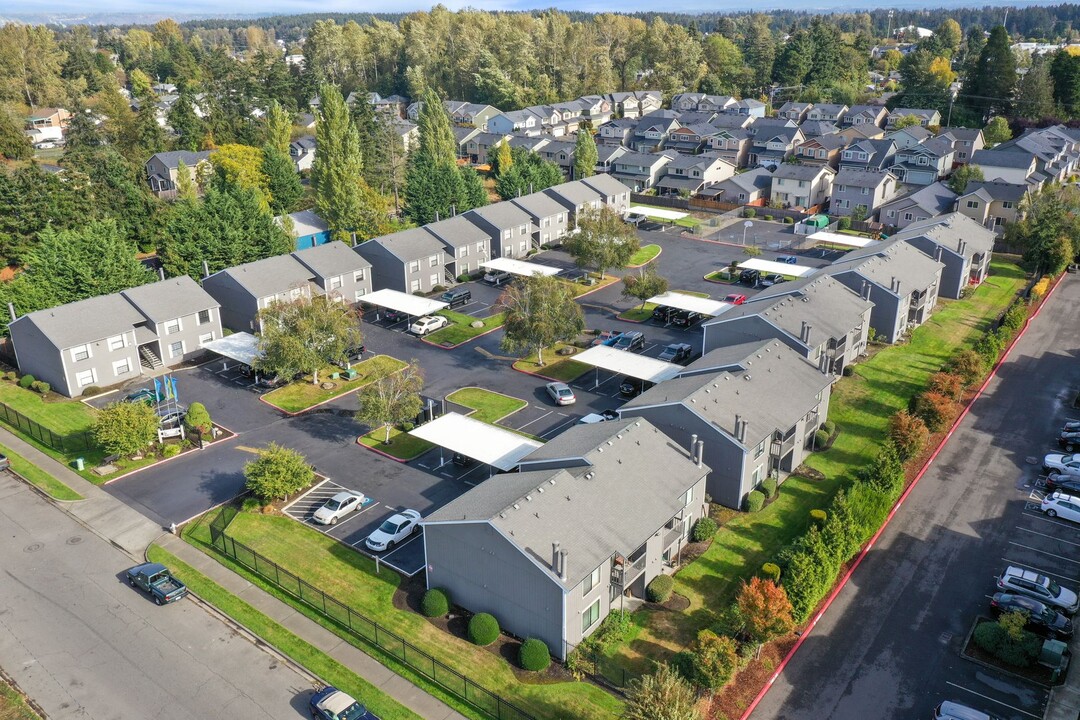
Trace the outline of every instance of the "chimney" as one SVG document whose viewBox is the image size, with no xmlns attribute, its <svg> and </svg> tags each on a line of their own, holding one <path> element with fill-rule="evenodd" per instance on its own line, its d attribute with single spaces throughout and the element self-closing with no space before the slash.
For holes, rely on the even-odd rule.
<svg viewBox="0 0 1080 720">
<path fill-rule="evenodd" d="M 695 432 L 691 437 L 689 448 L 690 452 L 693 453 L 696 447 L 698 439 L 698 436 Z"/>
<path fill-rule="evenodd" d="M 560 547 L 561 547 L 560 542 L 552 542 L 552 554 L 551 567 L 554 573 L 559 573 Z"/>
<path fill-rule="evenodd" d="M 703 466 L 703 451 L 704 441 L 697 441 L 696 458 L 696 463 L 699 468 Z"/>
<path fill-rule="evenodd" d="M 964 255 L 966 250 L 966 243 L 965 239 L 960 241 L 959 249 L 959 253 L 960 255 Z"/>
<path fill-rule="evenodd" d="M 895 292 L 898 296 L 899 295 L 901 290 L 901 284 L 900 280 L 896 280 L 895 285 Z"/>
<path fill-rule="evenodd" d="M 567 562 L 568 550 L 560 550 L 560 560 L 559 575 L 560 579 L 565 580 L 567 576 Z"/>
<path fill-rule="evenodd" d="M 808 323 L 805 326 L 805 336 L 804 343 L 809 346 L 810 344 L 810 340 L 813 326 Z"/>
<path fill-rule="evenodd" d="M 8 305 L 9 314 L 11 321 L 16 321 L 17 317 L 14 305 L 12 302 L 9 302 Z"/>
<path fill-rule="evenodd" d="M 439 211 L 436 210 L 435 213 L 435 222 L 439 222 L 440 218 Z"/>
<path fill-rule="evenodd" d="M 801 341 L 805 343 L 807 339 L 808 329 L 808 324 L 806 321 L 802 321 L 801 326 L 800 333 L 799 337 Z"/>
<path fill-rule="evenodd" d="M 897 292 L 897 280 L 895 276 L 891 276 L 890 286 L 890 290 L 893 292 Z"/>
<path fill-rule="evenodd" d="M 203 260 L 203 264 L 202 262 L 204 274 L 203 276 L 204 278 L 209 276 L 208 264 L 206 260 Z"/>
</svg>

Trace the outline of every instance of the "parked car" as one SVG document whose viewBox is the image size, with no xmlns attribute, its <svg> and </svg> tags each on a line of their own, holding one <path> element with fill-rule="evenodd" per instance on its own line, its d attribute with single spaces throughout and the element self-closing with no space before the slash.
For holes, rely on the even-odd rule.
<svg viewBox="0 0 1080 720">
<path fill-rule="evenodd" d="M 635 397 L 656 384 L 652 382 L 626 376 L 622 380 L 619 387 L 620 394 L 626 397 Z"/>
<path fill-rule="evenodd" d="M 1048 493 L 1058 490 L 1076 496 L 1080 496 L 1080 476 L 1067 475 L 1055 474 L 1057 475 L 1048 476 L 1045 481 L 1045 488 Z"/>
<path fill-rule="evenodd" d="M 1065 422 L 1062 429 L 1062 432 L 1076 431 L 1080 431 L 1080 421 L 1076 420 L 1071 420 Z"/>
<path fill-rule="evenodd" d="M 725 301 L 734 305 L 740 305 L 746 302 L 747 298 L 746 294 L 731 293 L 733 294 L 729 294 L 725 297 Z"/>
<path fill-rule="evenodd" d="M 281 387 L 287 384 L 290 381 L 279 376 L 258 376 L 254 385 L 261 388 L 270 389 Z"/>
<path fill-rule="evenodd" d="M 753 287 L 757 285 L 760 279 L 761 274 L 760 271 L 751 269 L 745 269 L 740 272 L 739 279 L 739 283 Z"/>
<path fill-rule="evenodd" d="M 500 285 L 510 280 L 511 276 L 508 272 L 500 270 L 490 270 L 483 277 L 484 282 L 495 285 Z"/>
<path fill-rule="evenodd" d="M 363 353 L 366 352 L 366 345 L 360 345 L 356 347 L 348 348 L 344 353 L 344 360 L 349 363 L 354 362 L 360 362 L 363 358 Z"/>
<path fill-rule="evenodd" d="M 365 544 L 368 549 L 378 552 L 391 549 L 397 544 L 408 538 L 420 529 L 419 522 L 421 515 L 417 510 L 405 509 L 384 521 L 380 526 L 367 537 Z"/>
<path fill-rule="evenodd" d="M 1044 473 L 1049 475 L 1058 474 L 1063 474 L 1080 475 L 1080 455 L 1047 454 L 1044 458 L 1042 469 Z"/>
<path fill-rule="evenodd" d="M 579 420 L 577 424 L 592 424 L 620 419 L 617 411 L 609 409 L 610 410 L 605 410 L 600 413 L 593 413 L 585 415 Z"/>
<path fill-rule="evenodd" d="M 950 701 L 945 701 L 938 705 L 935 711 L 934 720 L 999 720 L 996 717 L 962 704 Z"/>
<path fill-rule="evenodd" d="M 763 287 L 769 287 L 786 282 L 786 278 L 782 275 L 778 274 L 769 274 L 760 279 L 760 285 Z"/>
<path fill-rule="evenodd" d="M 409 332 L 418 336 L 422 336 L 431 333 L 448 325 L 449 321 L 446 317 L 438 315 L 420 317 L 410 325 Z"/>
<path fill-rule="evenodd" d="M 142 388 L 131 393 L 124 398 L 124 402 L 135 403 L 144 403 L 148 405 L 157 405 L 157 398 L 153 390 L 146 388 Z"/>
<path fill-rule="evenodd" d="M 309 702 L 309 710 L 314 720 L 380 720 L 377 716 L 370 712 L 362 704 L 343 692 L 331 686 L 328 686 L 313 694 Z"/>
<path fill-rule="evenodd" d="M 461 286 L 449 289 L 439 297 L 439 301 L 447 303 L 450 308 L 460 305 L 465 305 L 471 301 L 471 288 Z"/>
<path fill-rule="evenodd" d="M 629 224 L 634 225 L 635 227 L 639 225 L 647 219 L 646 216 L 640 213 L 630 212 L 625 217 L 625 221 Z"/>
<path fill-rule="evenodd" d="M 679 310 L 673 317 L 671 323 L 675 326 L 688 328 L 699 322 L 704 317 L 698 313 L 687 310 Z"/>
<path fill-rule="evenodd" d="M 996 614 L 1019 611 L 1028 615 L 1028 628 L 1054 637 L 1069 638 L 1073 633 L 1073 626 L 1071 621 L 1055 609 L 1034 598 L 1010 593 L 1000 592 L 994 594 L 991 600 L 991 609 Z"/>
<path fill-rule="evenodd" d="M 791 264 L 797 264 L 797 256 L 778 256 L 775 261 L 780 263 Z"/>
<path fill-rule="evenodd" d="M 545 389 L 556 405 L 561 406 L 570 405 L 576 403 L 576 397 L 570 386 L 563 382 L 550 382 L 545 385 Z"/>
<path fill-rule="evenodd" d="M 604 330 L 599 333 L 592 343 L 593 346 L 602 345 L 612 345 L 618 337 L 622 334 L 620 331 L 608 330 Z"/>
<path fill-rule="evenodd" d="M 1011 593 L 1024 595 L 1040 601 L 1070 616 L 1075 614 L 1080 603 L 1075 592 L 1060 586 L 1057 582 L 1050 578 L 1034 571 L 1015 566 L 1008 566 L 997 579 L 996 583 L 998 588 Z"/>
<path fill-rule="evenodd" d="M 170 571 L 163 565 L 156 563 L 145 563 L 129 569 L 126 574 L 128 582 L 132 587 L 136 587 L 151 595 L 157 605 L 162 605 L 174 602 L 181 599 L 188 594 L 188 590 L 182 582 L 171 575 Z"/>
<path fill-rule="evenodd" d="M 670 323 L 673 317 L 678 311 L 677 309 L 669 306 L 658 306 L 653 310 L 652 317 L 653 321 L 665 324 Z"/>
<path fill-rule="evenodd" d="M 693 347 L 685 343 L 673 343 L 666 346 L 661 352 L 657 359 L 667 362 L 676 363 L 682 363 L 689 359 L 693 354 Z"/>
<path fill-rule="evenodd" d="M 37 150 L 52 149 L 58 147 L 57 141 L 42 141 L 37 143 L 32 146 Z"/>
<path fill-rule="evenodd" d="M 1 453 L 0 454 L 0 471 L 7 470 L 10 466 L 10 462 L 7 456 Z"/>
<path fill-rule="evenodd" d="M 470 467 L 475 464 L 475 460 L 460 453 L 453 453 L 451 461 L 454 465 L 465 468 Z"/>
<path fill-rule="evenodd" d="M 393 323 L 404 321 L 407 321 L 409 317 L 406 313 L 391 309 L 383 309 L 381 314 L 388 322 Z"/>
<path fill-rule="evenodd" d="M 351 492 L 340 492 L 328 499 L 314 512 L 313 521 L 322 525 L 335 525 L 343 518 L 349 514 L 361 508 L 366 500 L 364 494 Z"/>
<path fill-rule="evenodd" d="M 1059 517 L 1074 522 L 1080 522 L 1080 496 L 1074 496 L 1063 491 L 1057 490 L 1044 497 L 1041 503 L 1041 510 L 1049 517 Z"/>
<path fill-rule="evenodd" d="M 583 282 L 588 276 L 588 272 L 584 270 L 576 268 L 572 268 L 561 271 L 557 276 L 569 282 Z"/>
<path fill-rule="evenodd" d="M 1058 438 L 1058 445 L 1067 452 L 1071 453 L 1075 448 L 1080 447 L 1080 431 L 1062 431 Z"/>
<path fill-rule="evenodd" d="M 614 342 L 612 345 L 615 349 L 631 351 L 643 349 L 645 344 L 645 337 L 643 333 L 639 331 L 623 332 Z"/>
</svg>

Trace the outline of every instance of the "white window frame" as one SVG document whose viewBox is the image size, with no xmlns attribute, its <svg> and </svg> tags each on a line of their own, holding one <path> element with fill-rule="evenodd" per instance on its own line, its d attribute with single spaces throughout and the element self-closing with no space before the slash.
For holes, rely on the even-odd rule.
<svg viewBox="0 0 1080 720">
<path fill-rule="evenodd" d="M 112 363 L 114 378 L 131 372 L 131 362 L 130 358 L 123 358 Z"/>
<path fill-rule="evenodd" d="M 599 597 L 582 612 L 582 635 L 598 623 L 600 618 L 600 599 Z M 593 619 L 586 624 L 586 620 L 591 617 Z"/>
<path fill-rule="evenodd" d="M 203 347 L 207 343 L 214 341 L 214 332 L 209 332 L 211 333 L 206 333 L 199 336 L 199 347 Z"/>
<path fill-rule="evenodd" d="M 431 287 L 434 287 L 439 284 L 440 276 L 436 273 L 430 275 L 429 280 Z"/>
<path fill-rule="evenodd" d="M 169 355 L 170 358 L 173 358 L 184 355 L 186 351 L 186 343 L 182 340 L 179 340 L 168 345 Z M 180 346 L 180 351 L 178 354 L 175 349 L 176 344 Z"/>
<path fill-rule="evenodd" d="M 90 343 L 70 348 L 70 355 L 73 362 L 81 362 L 92 358 L 93 356 L 92 348 Z"/>
<path fill-rule="evenodd" d="M 359 270 L 355 270 L 353 274 L 354 282 L 358 283 L 365 280 L 365 272 L 364 268 Z"/>
<path fill-rule="evenodd" d="M 164 323 L 164 331 L 165 335 L 169 335 L 178 333 L 182 331 L 182 323 L 180 318 L 175 318 Z"/>
<path fill-rule="evenodd" d="M 212 320 L 212 309 L 205 309 L 200 311 L 196 315 L 196 321 L 197 325 L 209 324 Z M 205 313 L 206 318 L 207 319 L 203 320 L 203 315 Z"/>
<path fill-rule="evenodd" d="M 122 334 L 117 336 L 112 337 L 107 340 L 107 344 L 110 351 L 115 351 L 123 349 L 127 344 L 125 335 Z"/>
<path fill-rule="evenodd" d="M 337 290 L 341 288 L 343 284 L 343 276 L 336 276 L 327 279 L 327 290 L 332 291 Z"/>
<path fill-rule="evenodd" d="M 366 288 L 360 288 L 355 291 L 354 297 L 356 302 L 359 302 L 366 293 Z"/>
<path fill-rule="evenodd" d="M 429 268 L 437 267 L 439 263 L 437 255 L 433 255 L 428 258 L 429 264 Z"/>
<path fill-rule="evenodd" d="M 410 261 L 409 266 L 409 273 L 418 273 L 420 270 L 420 266 L 419 261 L 415 260 L 414 261 Z"/>
<path fill-rule="evenodd" d="M 96 369 L 90 367 L 90 369 L 76 373 L 75 378 L 77 386 L 81 388 L 91 385 L 97 382 Z"/>
<path fill-rule="evenodd" d="M 421 281 L 418 279 L 414 279 L 410 281 L 410 292 L 419 292 L 421 288 Z"/>
</svg>

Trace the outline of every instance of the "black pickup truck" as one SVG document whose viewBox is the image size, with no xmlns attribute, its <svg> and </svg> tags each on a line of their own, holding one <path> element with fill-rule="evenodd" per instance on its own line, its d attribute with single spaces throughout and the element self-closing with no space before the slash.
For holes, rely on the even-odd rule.
<svg viewBox="0 0 1080 720">
<path fill-rule="evenodd" d="M 131 586 L 140 588 L 152 596 L 155 602 L 159 605 L 167 604 L 183 598 L 188 592 L 186 586 L 179 580 L 172 576 L 166 567 L 157 563 L 147 563 L 132 568 L 127 571 L 127 579 Z"/>
</svg>

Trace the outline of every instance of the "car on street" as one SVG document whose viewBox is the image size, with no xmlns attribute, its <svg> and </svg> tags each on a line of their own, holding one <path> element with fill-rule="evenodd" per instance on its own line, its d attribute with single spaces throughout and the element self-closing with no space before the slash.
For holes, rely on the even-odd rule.
<svg viewBox="0 0 1080 720">
<path fill-rule="evenodd" d="M 652 382 L 625 376 L 620 383 L 619 390 L 620 394 L 626 397 L 635 397 L 656 384 Z"/>
<path fill-rule="evenodd" d="M 679 310 L 672 318 L 671 323 L 675 326 L 688 328 L 694 325 L 704 318 L 697 312 L 686 310 Z"/>
<path fill-rule="evenodd" d="M 471 301 L 471 289 L 462 286 L 449 289 L 438 297 L 439 301 L 447 303 L 450 308 L 460 305 L 465 305 Z"/>
<path fill-rule="evenodd" d="M 484 282 L 494 285 L 500 285 L 510 280 L 511 276 L 509 272 L 500 270 L 490 270 L 483 277 Z"/>
<path fill-rule="evenodd" d="M 1011 593 L 1000 592 L 994 594 L 990 603 L 992 611 L 995 615 L 1007 612 L 1024 612 L 1028 617 L 1028 628 L 1053 637 L 1068 638 L 1073 635 L 1073 626 L 1071 621 L 1061 613 L 1036 599 Z"/>
<path fill-rule="evenodd" d="M 591 413 L 584 416 L 579 420 L 577 424 L 592 424 L 620 419 L 617 411 L 609 409 L 603 411 L 600 413 Z"/>
<path fill-rule="evenodd" d="M 999 589 L 1011 593 L 1026 595 L 1042 602 L 1069 616 L 1075 615 L 1080 604 L 1076 593 L 1059 585 L 1056 581 L 1035 571 L 1015 566 L 1008 566 L 997 579 L 996 584 Z"/>
<path fill-rule="evenodd" d="M 327 686 L 312 695 L 309 702 L 309 710 L 314 720 L 379 720 L 377 716 L 366 709 L 364 705 L 345 693 L 331 686 Z"/>
<path fill-rule="evenodd" d="M 1080 497 L 1069 494 L 1061 490 L 1057 490 L 1045 496 L 1041 503 L 1041 510 L 1049 517 L 1057 517 L 1074 522 L 1080 522 Z"/>
<path fill-rule="evenodd" d="M 570 405 L 576 403 L 576 397 L 570 386 L 563 382 L 550 382 L 545 385 L 546 392 L 558 406 Z"/>
<path fill-rule="evenodd" d="M 600 331 L 591 344 L 595 346 L 600 345 L 612 345 L 618 337 L 622 334 L 621 331 L 609 330 Z"/>
<path fill-rule="evenodd" d="M 1080 447 L 1080 431 L 1063 431 L 1059 434 L 1058 441 L 1059 446 L 1067 452 L 1071 453 L 1075 448 Z"/>
<path fill-rule="evenodd" d="M 685 343 L 673 343 L 667 345 L 661 352 L 657 359 L 667 362 L 682 364 L 693 355 L 693 347 Z"/>
<path fill-rule="evenodd" d="M 1042 466 L 1043 472 L 1048 475 L 1057 474 L 1061 474 L 1080 475 L 1080 455 L 1047 454 L 1044 458 Z"/>
<path fill-rule="evenodd" d="M 786 278 L 782 275 L 773 273 L 775 274 L 768 274 L 761 278 L 760 283 L 762 287 L 769 287 L 786 282 Z"/>
<path fill-rule="evenodd" d="M 420 529 L 419 523 L 421 516 L 418 511 L 411 509 L 405 509 L 387 519 L 365 539 L 365 545 L 368 549 L 377 552 L 388 550 L 410 537 Z"/>
<path fill-rule="evenodd" d="M 944 701 L 937 706 L 934 716 L 934 720 L 999 720 L 996 717 L 962 704 L 950 701 Z"/>
<path fill-rule="evenodd" d="M 129 394 L 124 398 L 124 402 L 135 403 L 144 403 L 148 405 L 154 405 L 158 402 L 154 391 L 148 388 L 142 388 Z"/>
<path fill-rule="evenodd" d="M 753 287 L 757 285 L 760 279 L 761 274 L 760 271 L 752 269 L 745 269 L 740 272 L 739 279 L 739 283 Z"/>
<path fill-rule="evenodd" d="M 181 581 L 172 576 L 170 572 L 165 566 L 158 563 L 145 563 L 129 569 L 126 574 L 128 583 L 133 587 L 137 587 L 151 596 L 157 605 L 162 605 L 174 602 L 181 599 L 188 594 L 188 589 Z"/>
<path fill-rule="evenodd" d="M 740 305 L 746 302 L 747 298 L 745 294 L 732 293 L 727 295 L 724 300 L 729 303 L 735 305 Z"/>
<path fill-rule="evenodd" d="M 653 310 L 652 317 L 652 321 L 666 324 L 670 322 L 673 317 L 678 311 L 677 309 L 669 306 L 658 306 Z"/>
<path fill-rule="evenodd" d="M 313 519 L 315 523 L 323 525 L 335 525 L 346 516 L 362 507 L 366 499 L 363 494 L 351 492 L 339 492 L 324 502 L 313 514 Z"/>
<path fill-rule="evenodd" d="M 616 339 L 612 345 L 615 349 L 631 351 L 643 349 L 645 344 L 645 337 L 643 333 L 639 331 L 631 331 L 623 333 Z"/>
<path fill-rule="evenodd" d="M 449 325 L 449 321 L 446 317 L 437 315 L 431 316 L 423 316 L 412 323 L 409 328 L 409 332 L 418 336 L 423 336 Z"/>
</svg>

